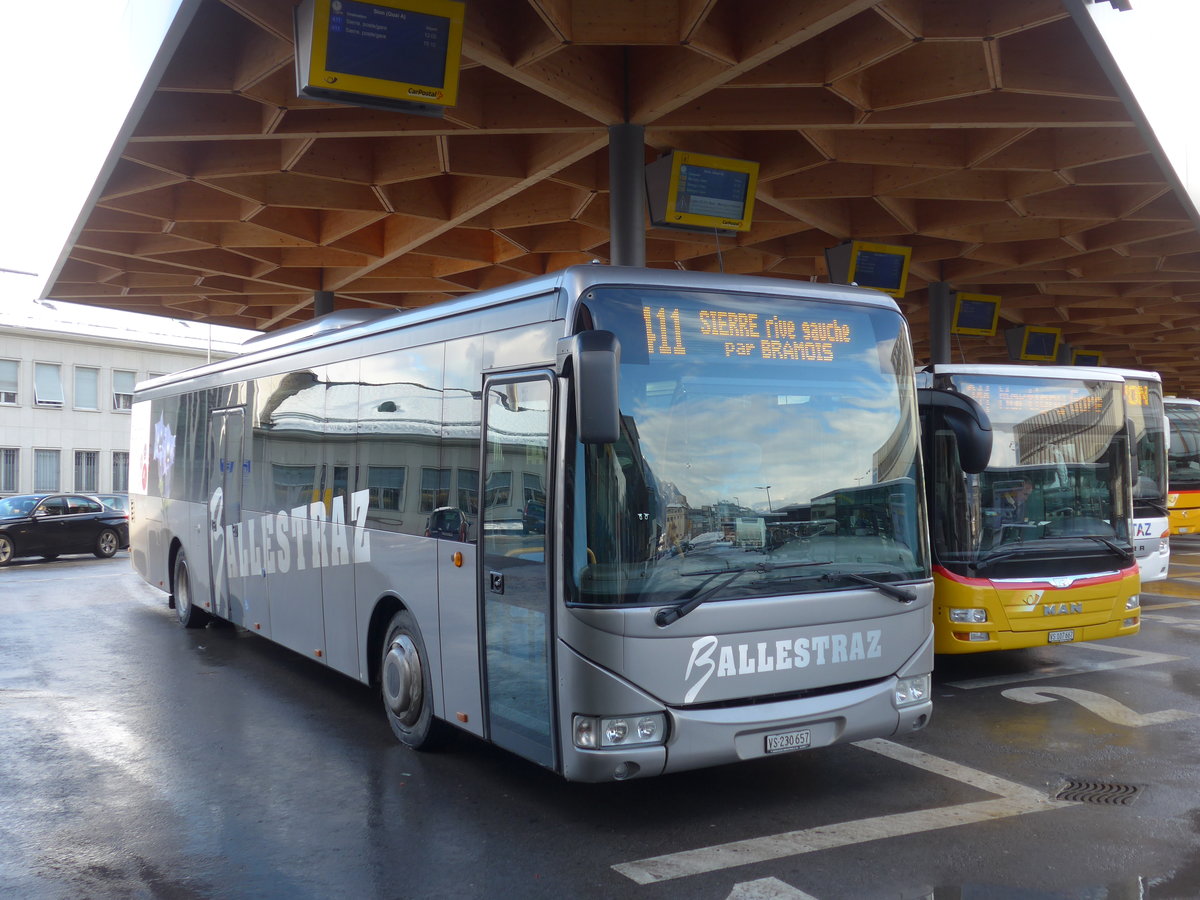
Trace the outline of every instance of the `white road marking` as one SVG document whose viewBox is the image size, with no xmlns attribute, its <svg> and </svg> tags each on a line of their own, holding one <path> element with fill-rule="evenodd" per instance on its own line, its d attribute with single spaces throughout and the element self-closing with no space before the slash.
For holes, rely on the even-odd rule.
<svg viewBox="0 0 1200 900">
<path fill-rule="evenodd" d="M 1111 723 L 1131 727 L 1140 727 L 1177 721 L 1194 717 L 1197 713 L 1173 709 L 1146 714 L 1140 714 L 1116 700 L 1098 693 L 1079 689 L 1052 687 L 1024 687 L 1008 689 L 1002 692 L 1004 697 L 1024 703 L 1033 704 L 1052 702 L 1057 697 L 1074 702 Z"/>
<path fill-rule="evenodd" d="M 1150 605 L 1143 603 L 1142 607 L 1143 613 L 1171 609 L 1200 606 L 1200 601 L 1192 600 L 1179 600 L 1175 602 Z M 1144 592 L 1142 593 L 1143 598 L 1148 595 Z M 1168 595 L 1156 595 L 1165 597 Z"/>
<path fill-rule="evenodd" d="M 613 866 L 614 870 L 640 884 L 648 884 L 818 851 L 894 837 L 898 837 L 1070 806 L 1075 803 L 1054 800 L 1040 791 L 934 756 L 884 740 L 875 739 L 855 743 L 856 746 L 999 795 L 997 799 L 862 819 L 668 854 Z"/>
<path fill-rule="evenodd" d="M 1077 645 L 1065 644 L 1059 646 L 1065 653 L 1073 650 L 1077 653 L 1091 651 L 1121 655 L 1127 658 L 1106 662 L 1094 662 L 1083 659 L 1072 665 L 1063 664 L 1048 671 L 1039 671 L 1035 673 L 1017 673 L 1009 675 L 985 677 L 947 683 L 951 688 L 972 689 L 1054 678 L 1083 673 L 1150 665 L 1181 660 L 1186 657 L 1138 650 L 1092 642 Z"/>
<path fill-rule="evenodd" d="M 754 881 L 737 884 L 726 900 L 816 900 L 816 898 L 773 877 L 769 877 Z"/>
</svg>

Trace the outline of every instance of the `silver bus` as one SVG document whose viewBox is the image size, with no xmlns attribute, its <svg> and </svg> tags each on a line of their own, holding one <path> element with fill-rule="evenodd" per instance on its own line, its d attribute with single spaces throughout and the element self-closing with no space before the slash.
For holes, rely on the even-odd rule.
<svg viewBox="0 0 1200 900">
<path fill-rule="evenodd" d="M 234 358 L 138 385 L 133 412 L 132 559 L 137 572 L 164 592 L 186 628 L 224 619 L 377 689 L 393 732 L 411 749 L 430 749 L 457 728 L 580 782 L 642 777 L 920 729 L 930 717 L 931 585 L 910 338 L 893 300 L 870 290 L 774 279 L 585 265 L 419 310 L 373 315 L 341 311 L 252 341 Z M 765 515 L 810 505 L 833 490 L 887 485 L 862 497 L 869 529 L 850 522 L 758 546 L 742 546 L 722 530 L 729 503 Z"/>
</svg>

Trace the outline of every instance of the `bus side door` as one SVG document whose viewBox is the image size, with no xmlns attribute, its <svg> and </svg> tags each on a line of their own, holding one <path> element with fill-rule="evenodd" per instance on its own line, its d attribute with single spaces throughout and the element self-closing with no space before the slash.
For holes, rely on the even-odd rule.
<svg viewBox="0 0 1200 900">
<path fill-rule="evenodd" d="M 554 383 L 548 372 L 488 379 L 485 383 L 484 424 L 485 441 L 482 480 L 480 545 L 484 683 L 489 737 L 494 743 L 542 765 L 554 768 L 557 756 L 554 722 L 552 600 L 550 570 L 553 498 L 550 493 L 551 425 L 553 418 Z M 531 502 L 545 504 L 545 527 L 530 527 L 523 514 Z"/>
</svg>

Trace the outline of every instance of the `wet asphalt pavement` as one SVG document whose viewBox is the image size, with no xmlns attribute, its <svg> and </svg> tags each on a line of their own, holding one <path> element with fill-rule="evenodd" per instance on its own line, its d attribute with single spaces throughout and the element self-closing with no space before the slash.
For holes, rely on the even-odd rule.
<svg viewBox="0 0 1200 900">
<path fill-rule="evenodd" d="M 77 557 L 21 562 L 0 571 L 0 898 L 714 898 L 949 900 L 1193 898 L 1200 896 L 1200 538 L 1175 541 L 1171 581 L 1145 586 L 1143 632 L 1132 639 L 938 661 L 933 723 L 915 735 L 622 784 L 577 786 L 467 736 L 439 754 L 414 754 L 398 745 L 368 689 L 290 652 L 228 626 L 185 632 L 160 593 L 140 582 L 123 553 L 113 560 Z"/>
</svg>

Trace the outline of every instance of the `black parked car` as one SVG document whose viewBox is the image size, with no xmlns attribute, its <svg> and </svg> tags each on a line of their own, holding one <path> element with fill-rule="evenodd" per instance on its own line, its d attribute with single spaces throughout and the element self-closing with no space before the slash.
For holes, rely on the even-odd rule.
<svg viewBox="0 0 1200 900">
<path fill-rule="evenodd" d="M 112 493 L 110 494 L 94 494 L 88 495 L 100 500 L 107 507 L 123 512 L 128 513 L 130 509 L 129 499 L 128 494 L 122 493 Z"/>
<path fill-rule="evenodd" d="M 100 558 L 110 558 L 120 549 L 128 547 L 129 530 L 127 513 L 106 507 L 97 497 L 81 494 L 39 493 L 0 498 L 0 566 L 8 565 L 16 557 L 39 556 L 49 561 L 64 553 L 93 553 Z"/>
</svg>

